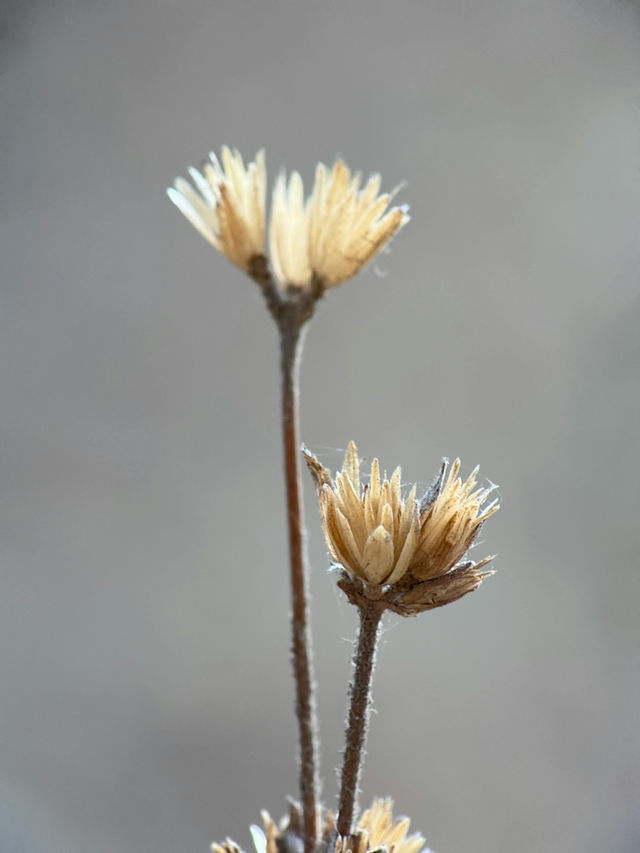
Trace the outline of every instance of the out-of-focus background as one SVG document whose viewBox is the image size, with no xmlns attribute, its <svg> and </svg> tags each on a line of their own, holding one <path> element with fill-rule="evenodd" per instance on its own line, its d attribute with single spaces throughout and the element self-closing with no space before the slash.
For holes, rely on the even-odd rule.
<svg viewBox="0 0 640 853">
<path fill-rule="evenodd" d="M 497 553 L 498 574 L 465 601 L 414 620 L 387 619 L 374 694 L 375 706 L 362 800 L 390 793 L 437 853 L 635 853 L 640 847 L 639 489 L 640 357 L 639 243 L 640 13 L 632 2 L 275 2 L 130 0 L 14 2 L 4 4 L 0 70 L 0 192 L 1 336 L 0 849 L 5 853 L 195 853 L 229 834 L 249 850 L 249 825 L 264 807 L 279 816 L 296 787 L 275 335 L 256 288 L 200 238 L 163 194 L 173 177 L 225 142 L 249 155 L 266 146 L 271 179 L 283 164 L 311 178 L 315 163 L 343 155 L 353 167 L 382 173 L 386 189 L 407 181 L 398 199 L 411 205 L 412 221 L 374 267 L 326 297 L 308 333 L 303 374 L 302 437 L 332 467 L 352 437 L 365 455 L 426 484 L 446 454 L 500 484 L 503 509 L 486 528 L 476 554 Z M 326 802 L 333 805 L 355 617 L 329 577 L 311 483 L 306 483 Z"/>
</svg>

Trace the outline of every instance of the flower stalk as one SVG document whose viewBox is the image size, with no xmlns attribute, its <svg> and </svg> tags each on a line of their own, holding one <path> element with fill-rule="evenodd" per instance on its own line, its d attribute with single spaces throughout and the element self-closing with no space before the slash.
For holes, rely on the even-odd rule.
<svg viewBox="0 0 640 853">
<path fill-rule="evenodd" d="M 299 788 L 302 807 L 302 833 L 305 853 L 314 853 L 318 840 L 319 791 L 318 732 L 310 620 L 309 572 L 305 548 L 305 531 L 300 452 L 300 384 L 299 379 L 304 333 L 322 292 L 320 282 L 315 278 L 307 290 L 294 290 L 284 295 L 273 280 L 265 255 L 256 255 L 248 261 L 249 274 L 259 286 L 279 332 L 280 341 L 281 397 L 281 418 L 286 496 L 291 602 L 291 650 L 295 689 L 295 711 L 298 724 L 299 760 Z"/>
<path fill-rule="evenodd" d="M 376 656 L 376 649 L 381 617 L 383 610 L 376 602 L 368 601 L 358 608 L 360 621 L 359 634 L 354 660 L 355 672 L 350 688 L 350 704 L 345 749 L 343 757 L 337 826 L 338 833 L 343 837 L 351 834 L 356 806 L 362 762 L 364 755 L 371 708 L 371 686 Z"/>
<path fill-rule="evenodd" d="M 292 657 L 296 695 L 296 714 L 299 730 L 299 774 L 300 792 L 303 810 L 304 853 L 313 853 L 318 839 L 318 803 L 317 732 L 309 606 L 309 581 L 305 550 L 300 454 L 299 407 L 299 373 L 302 343 L 302 329 L 299 323 L 293 322 L 285 314 L 279 325 L 281 341 L 282 401 L 282 424 L 290 565 L 292 650 Z"/>
</svg>

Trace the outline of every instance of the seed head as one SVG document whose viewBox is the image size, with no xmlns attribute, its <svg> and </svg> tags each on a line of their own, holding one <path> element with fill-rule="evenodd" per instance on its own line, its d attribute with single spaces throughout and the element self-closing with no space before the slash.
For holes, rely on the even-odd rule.
<svg viewBox="0 0 640 853">
<path fill-rule="evenodd" d="M 303 451 L 317 487 L 323 529 L 330 552 L 343 571 L 338 583 L 354 604 L 362 605 L 366 599 L 380 602 L 380 609 L 390 609 L 402 615 L 411 615 L 449 603 L 475 589 L 491 571 L 480 571 L 492 558 L 476 562 L 464 558 L 475 539 L 483 522 L 499 509 L 497 500 L 482 508 L 495 486 L 476 488 L 477 468 L 464 483 L 459 476 L 460 460 L 455 461 L 445 482 L 446 462 L 421 501 L 416 501 L 416 486 L 412 487 L 406 499 L 402 498 L 400 468 L 396 469 L 390 479 L 381 480 L 378 459 L 373 460 L 369 483 L 361 487 L 359 459 L 356 445 L 351 441 L 347 450 L 342 470 L 332 479 L 330 472 L 308 451 Z"/>
</svg>

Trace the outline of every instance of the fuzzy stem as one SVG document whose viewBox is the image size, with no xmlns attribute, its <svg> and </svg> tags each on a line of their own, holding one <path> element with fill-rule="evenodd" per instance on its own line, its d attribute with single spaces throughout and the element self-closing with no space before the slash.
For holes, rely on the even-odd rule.
<svg viewBox="0 0 640 853">
<path fill-rule="evenodd" d="M 350 704 L 345 749 L 343 759 L 337 828 L 340 835 L 345 836 L 351 834 L 359 784 L 359 780 L 371 708 L 371 682 L 375 665 L 376 649 L 382 610 L 372 602 L 364 605 L 359 605 L 360 627 L 357 647 L 354 659 L 355 672 L 350 689 Z"/>
<path fill-rule="evenodd" d="M 282 420 L 289 543 L 291 592 L 292 598 L 292 654 L 296 693 L 296 713 L 299 727 L 300 771 L 300 790 L 303 813 L 305 853 L 313 853 L 318 839 L 318 751 L 309 608 L 309 583 L 305 552 L 300 451 L 299 418 L 299 371 L 301 351 L 301 324 L 280 322 L 279 326 L 281 334 L 282 404 Z"/>
</svg>

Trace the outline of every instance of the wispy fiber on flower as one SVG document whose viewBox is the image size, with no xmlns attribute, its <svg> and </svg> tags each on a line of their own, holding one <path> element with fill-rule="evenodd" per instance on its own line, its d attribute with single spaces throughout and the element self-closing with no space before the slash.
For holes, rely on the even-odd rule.
<svg viewBox="0 0 640 853">
<path fill-rule="evenodd" d="M 287 181 L 284 170 L 277 178 L 273 189 L 269 231 L 269 250 L 271 271 L 281 291 L 309 291 L 313 286 L 320 291 L 337 285 L 352 277 L 371 261 L 409 219 L 407 206 L 389 208 L 391 194 L 380 194 L 380 175 L 373 175 L 362 189 L 360 173 L 353 174 L 342 160 L 337 160 L 331 169 L 321 163 L 317 165 L 313 190 L 305 201 L 302 177 L 294 170 Z M 253 275 L 256 258 L 264 256 L 266 170 L 263 150 L 245 169 L 240 153 L 223 146 L 222 154 L 223 169 L 213 153 L 200 171 L 193 168 L 189 170 L 194 185 L 179 177 L 167 194 L 201 234 L 236 265 Z"/>
<path fill-rule="evenodd" d="M 264 254 L 266 173 L 264 149 L 258 152 L 254 160 L 245 167 L 241 154 L 224 146 L 221 153 L 222 166 L 212 151 L 200 170 L 193 168 L 188 169 L 194 186 L 182 178 L 176 178 L 173 187 L 167 190 L 169 197 L 204 238 L 236 265 L 245 271 L 249 272 L 251 259 Z"/>
<path fill-rule="evenodd" d="M 465 558 L 482 525 L 500 507 L 497 500 L 484 504 L 496 486 L 476 488 L 477 467 L 465 482 L 459 477 L 460 461 L 455 461 L 445 482 L 446 460 L 435 482 L 420 501 L 416 500 L 416 486 L 412 487 L 406 499 L 402 498 L 400 468 L 396 469 L 390 479 L 381 480 L 378 459 L 373 460 L 369 484 L 361 485 L 357 446 L 351 441 L 346 453 L 343 466 L 334 479 L 312 454 L 305 450 L 305 457 L 317 487 L 323 530 L 331 554 L 344 571 L 339 584 L 354 603 L 367 599 L 380 601 L 380 606 L 407 616 L 449 603 L 476 588 L 491 571 L 480 571 L 492 558 L 475 562 Z"/>
</svg>

